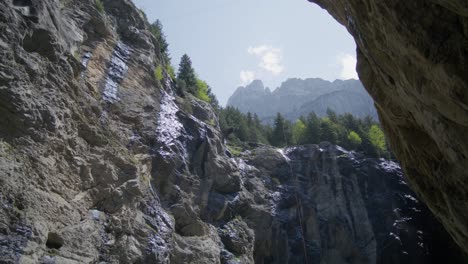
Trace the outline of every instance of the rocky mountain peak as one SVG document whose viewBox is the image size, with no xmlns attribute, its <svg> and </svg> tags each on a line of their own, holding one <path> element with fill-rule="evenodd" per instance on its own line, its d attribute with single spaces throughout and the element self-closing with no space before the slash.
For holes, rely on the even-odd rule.
<svg viewBox="0 0 468 264">
<path fill-rule="evenodd" d="M 340 114 L 347 112 L 359 117 L 364 117 L 368 115 L 377 120 L 376 112 L 372 100 L 358 80 L 336 80 L 332 82 L 318 78 L 298 79 L 300 78 L 290 78 L 285 81 L 276 89 L 272 93 L 262 88 L 256 80 L 245 88 L 241 87 L 237 89 L 229 99 L 227 105 L 238 108 L 242 112 L 246 113 L 248 112 L 255 113 L 265 122 L 270 122 L 278 111 L 293 122 L 302 115 L 306 116 L 311 112 L 315 112 L 320 116 L 324 116 L 329 108 Z"/>
<path fill-rule="evenodd" d="M 263 82 L 260 80 L 255 80 L 253 81 L 245 87 L 245 89 L 257 91 L 263 91 L 265 88 Z"/>
</svg>

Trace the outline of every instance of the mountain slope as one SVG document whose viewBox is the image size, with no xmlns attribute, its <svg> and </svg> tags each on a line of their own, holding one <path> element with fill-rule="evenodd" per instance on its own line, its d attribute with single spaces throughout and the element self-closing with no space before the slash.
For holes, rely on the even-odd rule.
<svg viewBox="0 0 468 264">
<path fill-rule="evenodd" d="M 355 116 L 360 117 L 364 117 L 369 115 L 376 118 L 372 99 L 368 96 L 363 96 L 363 94 L 355 91 L 345 90 L 340 90 L 322 95 L 312 101 L 304 103 L 302 106 L 285 116 L 288 117 L 292 120 L 296 119 L 301 116 L 305 116 L 311 112 L 315 112 L 319 116 L 325 116 L 327 113 L 327 109 L 331 109 L 340 114 L 343 113 L 351 113 Z"/>
<path fill-rule="evenodd" d="M 326 81 L 318 78 L 313 78 L 304 80 L 293 78 L 282 83 L 282 85 L 272 92 L 264 86 L 260 80 L 256 80 L 245 87 L 239 87 L 229 99 L 227 105 L 238 108 L 241 112 L 248 113 L 246 112 L 256 113 L 263 120 L 272 120 L 276 113 L 280 112 L 289 119 L 293 121 L 302 115 L 306 115 L 312 111 L 316 112 L 319 116 L 324 116 L 328 107 L 339 114 L 346 113 L 351 113 L 358 117 L 370 116 L 377 120 L 376 110 L 373 105 L 373 101 L 364 89 L 359 81 L 355 80 L 337 80 L 333 82 Z"/>
</svg>

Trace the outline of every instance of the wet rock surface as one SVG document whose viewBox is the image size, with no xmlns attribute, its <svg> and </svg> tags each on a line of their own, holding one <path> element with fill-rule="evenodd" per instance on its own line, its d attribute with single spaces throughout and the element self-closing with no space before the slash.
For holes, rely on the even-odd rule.
<svg viewBox="0 0 468 264">
<path fill-rule="evenodd" d="M 279 150 L 259 145 L 243 153 L 241 158 L 233 158 L 224 145 L 215 114 L 209 105 L 189 95 L 183 100 L 174 94 L 174 81 L 166 73 L 161 83 L 153 79 L 154 69 L 161 64 L 157 40 L 149 33 L 147 21 L 129 0 L 102 0 L 105 10 L 100 12 L 93 1 L 0 1 L 0 117 L 0 263 L 298 263 L 318 261 L 324 263 L 419 263 L 407 256 L 429 263 L 430 257 L 451 255 L 456 264 L 456 253 L 436 223 L 403 183 L 398 165 L 387 161 L 369 160 L 331 145 L 309 146 Z M 444 245 L 436 248 L 435 239 Z"/>
<path fill-rule="evenodd" d="M 361 80 L 375 102 L 379 117 L 393 150 L 405 169 L 412 187 L 446 228 L 461 247 L 468 253 L 468 215 L 466 209 L 467 203 L 468 169 L 468 129 L 468 78 L 466 73 L 468 56 L 468 17 L 466 1 L 458 0 L 407 1 L 403 0 L 380 1 L 374 0 L 308 0 L 318 4 L 325 9 L 353 35 L 357 45 L 357 70 Z"/>
</svg>

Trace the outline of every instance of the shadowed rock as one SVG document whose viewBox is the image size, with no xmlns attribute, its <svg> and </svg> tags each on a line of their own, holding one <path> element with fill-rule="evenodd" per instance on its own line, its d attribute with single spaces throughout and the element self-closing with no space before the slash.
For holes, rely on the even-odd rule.
<svg viewBox="0 0 468 264">
<path fill-rule="evenodd" d="M 400 0 L 379 1 L 375 0 L 308 0 L 316 3 L 328 11 L 335 19 L 346 27 L 357 43 L 357 69 L 360 79 L 375 101 L 381 123 L 393 150 L 405 169 L 410 184 L 463 249 L 468 253 L 468 194 L 468 85 L 467 65 L 468 57 L 468 6 L 465 0 L 416 0 L 412 1 Z"/>
</svg>

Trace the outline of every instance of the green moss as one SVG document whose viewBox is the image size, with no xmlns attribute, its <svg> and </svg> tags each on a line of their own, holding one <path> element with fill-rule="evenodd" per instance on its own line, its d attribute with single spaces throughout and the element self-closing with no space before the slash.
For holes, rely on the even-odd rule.
<svg viewBox="0 0 468 264">
<path fill-rule="evenodd" d="M 100 13 L 104 13 L 104 6 L 101 0 L 96 0 L 95 3 L 95 5 L 97 9 Z"/>
<path fill-rule="evenodd" d="M 241 148 L 236 146 L 226 145 L 229 151 L 230 152 L 235 156 L 240 156 L 240 155 L 242 151 L 242 149 Z"/>
<path fill-rule="evenodd" d="M 216 126 L 215 120 L 213 119 L 211 119 L 207 121 L 208 124 L 212 126 Z"/>
</svg>

